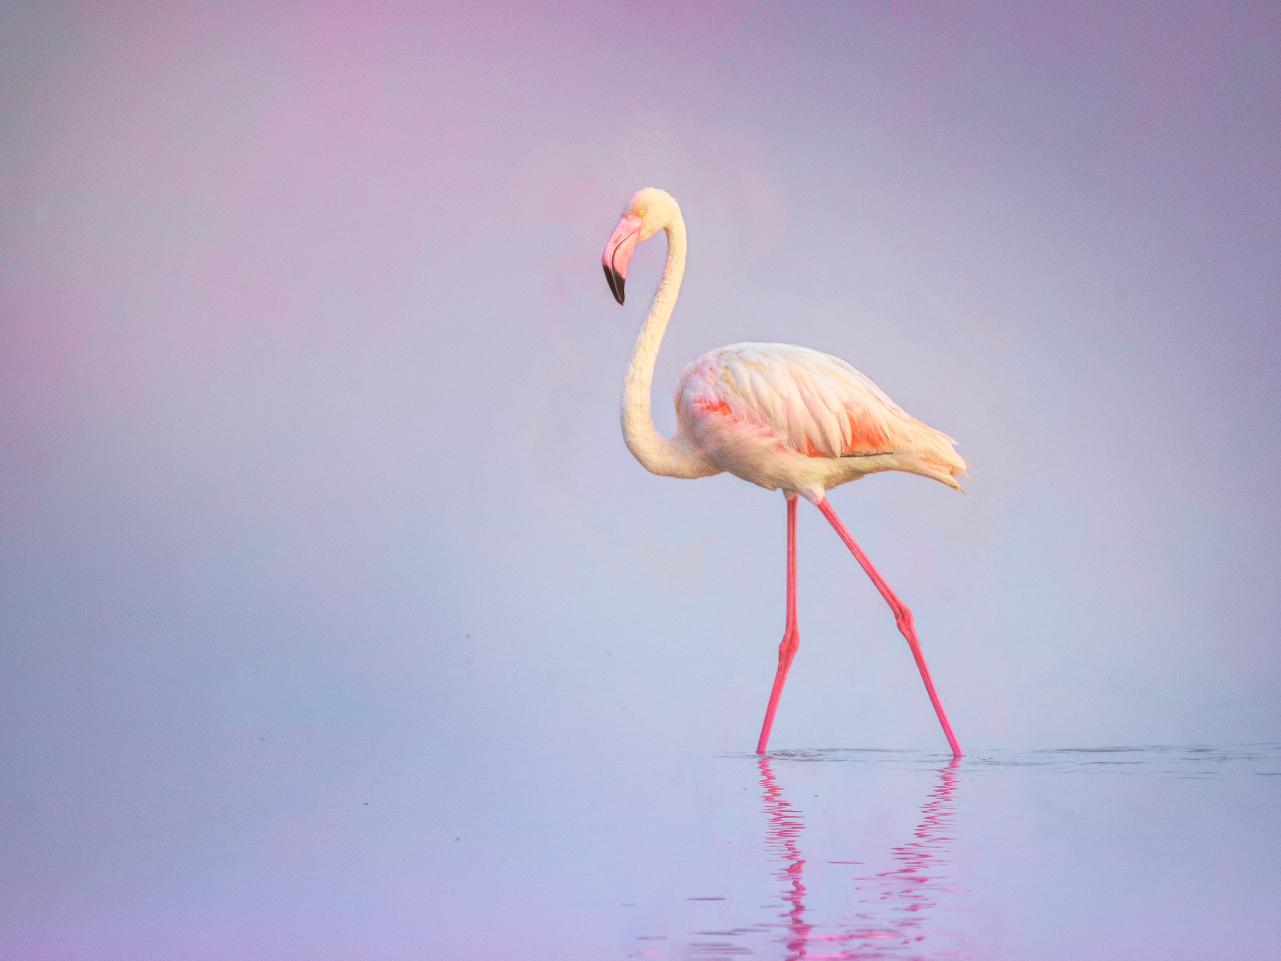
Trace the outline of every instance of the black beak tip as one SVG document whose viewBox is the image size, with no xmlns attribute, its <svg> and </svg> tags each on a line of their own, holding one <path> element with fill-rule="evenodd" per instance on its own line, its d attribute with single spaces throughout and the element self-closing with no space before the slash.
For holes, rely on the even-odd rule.
<svg viewBox="0 0 1281 961">
<path fill-rule="evenodd" d="M 619 305 L 624 304 L 624 289 L 625 279 L 613 271 L 608 265 L 604 265 L 604 270 L 611 292 Z"/>
</svg>

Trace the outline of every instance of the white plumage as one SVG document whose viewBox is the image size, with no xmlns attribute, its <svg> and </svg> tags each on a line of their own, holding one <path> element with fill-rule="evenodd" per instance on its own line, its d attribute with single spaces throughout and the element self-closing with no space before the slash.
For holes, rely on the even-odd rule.
<svg viewBox="0 0 1281 961">
<path fill-rule="evenodd" d="M 716 466 L 761 486 L 805 492 L 817 485 L 826 490 L 869 473 L 887 470 L 910 471 L 959 488 L 955 476 L 965 469 L 965 461 L 954 451 L 952 439 L 909 415 L 863 373 L 839 358 L 803 346 L 769 343 L 740 343 L 712 350 L 697 359 L 684 370 L 675 397 L 679 428 Z"/>
</svg>

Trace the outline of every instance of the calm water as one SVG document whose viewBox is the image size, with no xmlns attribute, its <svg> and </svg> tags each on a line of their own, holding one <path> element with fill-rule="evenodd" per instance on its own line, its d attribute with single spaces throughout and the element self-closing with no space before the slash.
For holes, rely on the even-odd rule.
<svg viewBox="0 0 1281 961">
<path fill-rule="evenodd" d="M 723 854 L 724 880 L 684 904 L 636 904 L 655 919 L 628 956 L 636 958 L 920 959 L 947 958 L 1177 958 L 1278 957 L 1281 913 L 1276 911 L 1281 851 L 1281 753 L 1274 744 L 1234 748 L 1105 748 L 983 753 L 954 762 L 912 753 L 827 750 L 779 753 L 767 758 L 738 758 L 738 776 L 752 779 L 757 831 L 750 870 Z"/>
<path fill-rule="evenodd" d="M 781 751 L 769 756 L 593 756 L 548 752 L 429 757 L 396 749 L 380 757 L 332 759 L 333 779 L 312 780 L 312 763 L 265 762 L 249 777 L 240 758 L 235 781 L 203 767 L 134 797 L 59 794 L 31 810 L 18 850 L 39 853 L 10 863 L 9 915 L 0 939 L 0 957 L 17 959 L 522 959 L 554 961 L 609 959 L 1181 959 L 1276 958 L 1281 924 L 1281 746 L 1270 744 L 1227 747 L 1147 747 L 976 753 L 956 763 L 926 753 L 846 750 Z M 96 826 L 90 845 L 60 843 L 60 816 Z"/>
</svg>

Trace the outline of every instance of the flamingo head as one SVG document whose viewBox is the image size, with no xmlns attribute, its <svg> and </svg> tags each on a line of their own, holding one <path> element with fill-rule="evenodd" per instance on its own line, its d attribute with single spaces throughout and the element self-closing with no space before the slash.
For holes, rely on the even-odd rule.
<svg viewBox="0 0 1281 961">
<path fill-rule="evenodd" d="M 624 288 L 628 265 L 638 245 L 669 225 L 679 214 L 679 208 L 674 198 L 664 190 L 647 186 L 636 192 L 629 202 L 617 226 L 606 245 L 602 258 L 602 264 L 611 291 L 619 304 L 624 304 Z"/>
</svg>

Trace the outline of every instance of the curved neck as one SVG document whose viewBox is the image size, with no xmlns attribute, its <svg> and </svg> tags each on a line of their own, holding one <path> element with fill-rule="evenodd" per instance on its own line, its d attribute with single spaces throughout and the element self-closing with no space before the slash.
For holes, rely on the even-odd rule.
<svg viewBox="0 0 1281 961">
<path fill-rule="evenodd" d="M 653 421 L 651 401 L 653 373 L 658 352 L 677 299 L 684 271 L 686 256 L 686 235 L 683 220 L 678 212 L 673 221 L 665 228 L 668 244 L 667 258 L 657 290 L 635 343 L 626 375 L 622 400 L 622 431 L 629 450 L 644 467 L 655 474 L 680 477 L 702 476 L 710 472 L 705 468 L 700 469 L 701 460 L 683 446 L 661 435 Z"/>
</svg>

